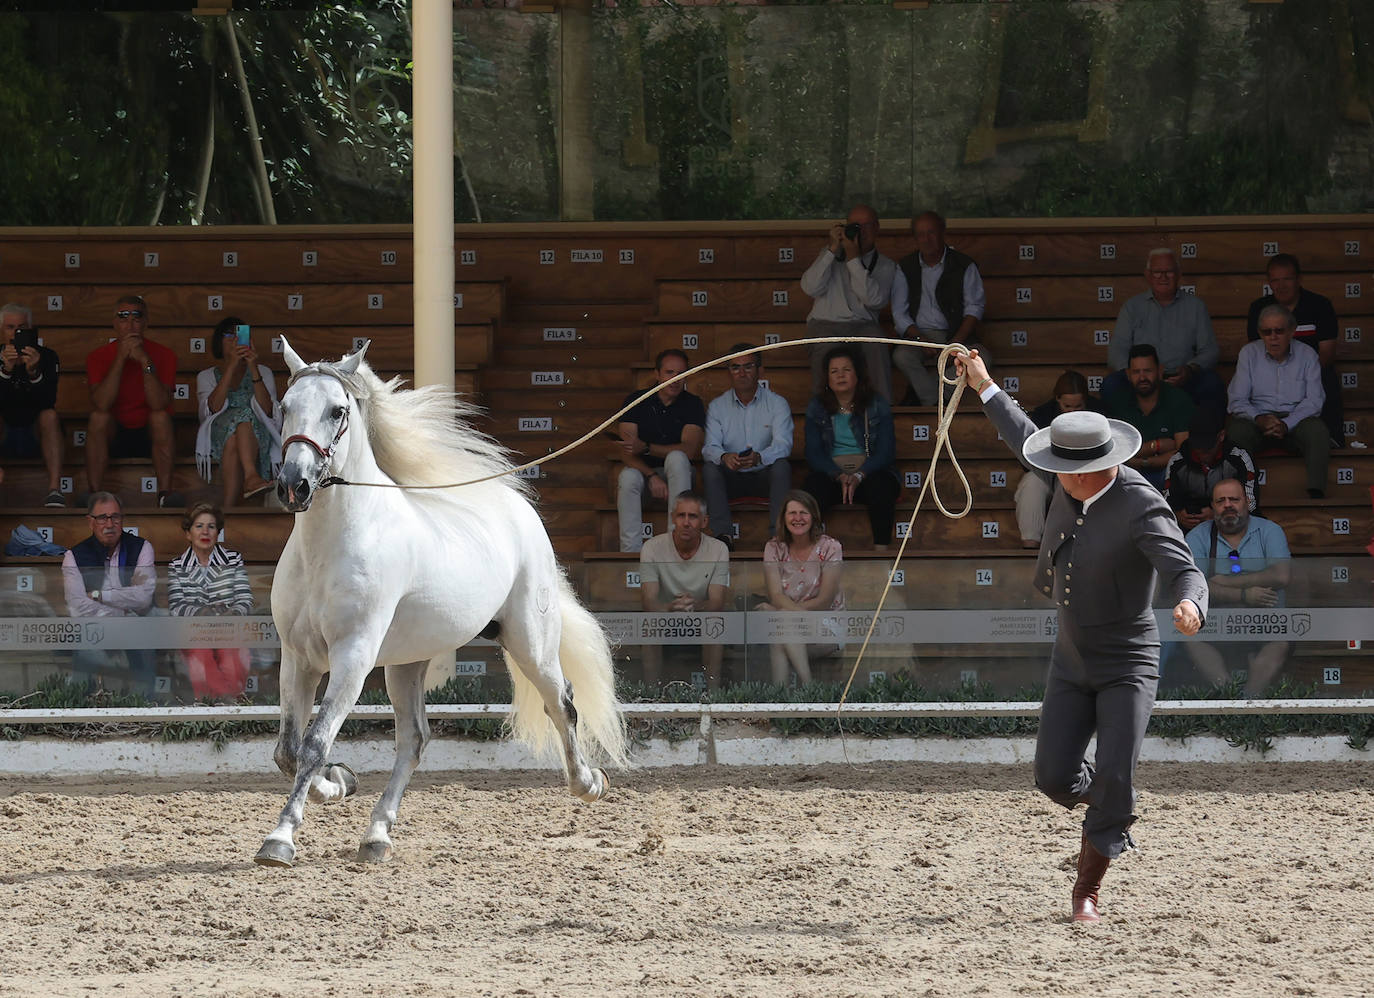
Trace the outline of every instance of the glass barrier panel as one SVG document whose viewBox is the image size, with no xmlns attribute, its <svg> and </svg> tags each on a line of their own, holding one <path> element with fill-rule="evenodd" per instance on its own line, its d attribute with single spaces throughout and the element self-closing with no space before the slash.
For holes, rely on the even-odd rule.
<svg viewBox="0 0 1374 998">
<path fill-rule="evenodd" d="M 825 610 L 776 609 L 762 562 L 742 559 L 730 563 L 717 592 L 675 607 L 659 580 L 678 567 L 593 560 L 572 568 L 573 585 L 613 640 L 616 670 L 626 699 L 691 699 L 707 691 L 736 689 L 742 697 L 833 700 L 854 672 L 853 699 L 1022 699 L 1039 697 L 1057 631 L 1057 612 L 1028 584 L 1033 559 L 915 559 L 892 573 L 885 560 L 855 559 L 838 564 L 836 595 Z M 0 570 L 0 699 L 32 705 L 85 705 L 87 695 L 140 697 L 163 703 L 223 702 L 276 703 L 281 644 L 270 614 L 271 568 L 247 570 L 252 602 L 231 613 L 218 606 L 175 616 L 169 610 L 166 568 L 160 566 L 152 607 L 143 615 L 69 613 L 59 564 L 11 565 Z M 1161 696 L 1359 696 L 1374 688 L 1374 573 L 1363 557 L 1303 558 L 1291 561 L 1288 585 L 1271 594 L 1266 586 L 1243 586 L 1244 599 L 1217 598 L 1199 635 L 1184 639 L 1174 630 L 1167 598 L 1158 599 L 1155 611 L 1161 640 Z M 492 640 L 476 638 L 431 670 L 426 680 L 434 702 L 504 702 L 510 691 L 502 649 Z M 361 702 L 385 703 L 382 673 L 373 671 Z M 886 603 L 874 624 L 876 606 L 886 586 Z"/>
</svg>

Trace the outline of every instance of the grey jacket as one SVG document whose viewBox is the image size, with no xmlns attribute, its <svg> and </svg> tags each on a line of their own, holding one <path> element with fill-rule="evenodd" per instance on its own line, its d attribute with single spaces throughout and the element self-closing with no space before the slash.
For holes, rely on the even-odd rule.
<svg viewBox="0 0 1374 998">
<path fill-rule="evenodd" d="M 1157 582 L 1161 576 L 1174 606 L 1185 597 L 1195 603 L 1204 621 L 1209 607 L 1206 578 L 1197 567 L 1174 516 L 1160 492 L 1131 467 L 1121 465 L 1114 485 L 1095 501 L 1085 518 L 1079 505 L 1056 483 L 1044 530 L 1035 573 L 1035 587 L 1083 627 L 1128 622 L 1150 613 Z M 985 405 L 986 412 L 1013 453 L 1020 459 L 1024 442 L 1038 428 L 1006 392 L 997 392 Z"/>
</svg>

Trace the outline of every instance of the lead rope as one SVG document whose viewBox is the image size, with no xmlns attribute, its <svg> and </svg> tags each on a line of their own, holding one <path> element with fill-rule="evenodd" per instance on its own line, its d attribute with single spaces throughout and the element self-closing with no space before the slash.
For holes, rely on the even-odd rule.
<svg viewBox="0 0 1374 998">
<path fill-rule="evenodd" d="M 940 350 L 935 366 L 942 388 L 937 394 L 937 422 L 934 450 L 904 536 L 900 544 L 858 654 L 837 704 L 836 719 L 846 763 L 853 766 L 848 754 L 843 722 L 843 708 L 893 584 L 893 580 L 913 531 L 916 519 L 926 495 L 930 495 L 939 511 L 948 518 L 959 519 L 971 512 L 973 502 L 972 489 L 949 442 L 948 431 L 966 384 L 964 375 L 951 372 L 950 368 L 955 354 L 968 355 L 968 349 L 961 343 L 944 344 L 906 339 L 860 336 L 833 336 L 804 338 L 754 347 L 725 355 L 703 363 L 648 389 L 580 438 L 537 460 L 493 474 L 457 483 L 434 485 L 403 485 L 395 483 L 354 482 L 336 478 L 328 479 L 328 486 L 341 485 L 416 490 L 460 488 L 515 474 L 561 458 L 617 423 L 622 416 L 666 386 L 737 358 L 803 345 L 858 342 L 923 347 Z M 952 513 L 946 506 L 935 483 L 936 471 L 942 449 L 947 452 L 949 461 L 964 491 L 964 504 L 961 510 Z M 950 400 L 945 402 L 943 386 L 951 386 Z"/>
</svg>

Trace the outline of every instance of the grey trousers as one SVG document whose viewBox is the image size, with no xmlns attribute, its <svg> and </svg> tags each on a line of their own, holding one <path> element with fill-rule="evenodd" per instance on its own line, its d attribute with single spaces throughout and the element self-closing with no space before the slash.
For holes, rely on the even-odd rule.
<svg viewBox="0 0 1374 998">
<path fill-rule="evenodd" d="M 767 495 L 769 506 L 769 528 L 771 534 L 781 512 L 784 497 L 791 487 L 791 468 L 787 458 L 782 458 L 759 470 L 744 472 L 730 471 L 718 463 L 703 463 L 703 485 L 708 508 L 710 533 L 718 537 L 729 534 L 732 521 L 729 500 L 733 498 Z"/>
<path fill-rule="evenodd" d="M 1308 489 L 1325 490 L 1328 474 L 1330 447 L 1330 437 L 1328 429 L 1320 417 L 1313 416 L 1302 420 L 1280 440 L 1265 436 L 1255 421 L 1232 414 L 1227 419 L 1227 434 L 1231 440 L 1249 452 L 1253 458 L 1257 453 L 1271 447 L 1279 447 L 1291 454 L 1300 454 L 1304 458 Z"/>
<path fill-rule="evenodd" d="M 1015 511 L 1019 534 L 1023 543 L 1039 542 L 1043 534 L 1049 504 L 1052 497 L 1052 486 L 1038 474 L 1032 471 L 1025 471 L 1014 493 Z"/>
<path fill-rule="evenodd" d="M 887 345 L 872 343 L 853 344 L 862 357 L 875 392 L 887 400 L 891 401 L 891 359 Z M 844 323 L 809 319 L 807 323 L 807 336 L 812 337 L 845 336 L 863 336 L 884 337 L 889 334 L 876 323 Z M 826 372 L 822 369 L 825 355 L 838 344 L 811 344 L 809 348 L 812 377 L 812 395 L 819 394 L 826 381 Z"/>
<path fill-rule="evenodd" d="M 925 347 L 901 345 L 893 349 L 892 362 L 904 375 L 921 405 L 936 405 L 940 383 L 933 366 L 926 367 Z M 919 330 L 914 338 L 929 342 L 949 343 L 949 330 Z M 991 368 L 992 360 L 981 343 L 974 340 L 967 344 L 971 349 L 977 348 L 983 360 Z M 947 385 L 944 396 L 948 399 L 953 389 Z"/>
<path fill-rule="evenodd" d="M 621 552 L 640 552 L 645 537 L 642 532 L 643 498 L 648 489 L 646 476 L 633 467 L 623 467 L 618 478 L 617 501 Z M 668 486 L 668 530 L 673 529 L 671 520 L 673 501 L 678 494 L 692 488 L 692 463 L 681 450 L 673 450 L 666 456 L 661 472 Z"/>
<path fill-rule="evenodd" d="M 1128 830 L 1136 820 L 1133 778 L 1158 685 L 1159 638 L 1151 617 L 1148 624 L 1077 629 L 1061 611 L 1040 719 L 1035 758 L 1035 785 L 1052 800 L 1071 810 L 1080 803 L 1088 804 L 1083 824 L 1084 834 L 1101 855 L 1114 859 L 1131 844 Z M 1093 733 L 1097 734 L 1096 758 L 1091 762 L 1084 757 Z"/>
</svg>

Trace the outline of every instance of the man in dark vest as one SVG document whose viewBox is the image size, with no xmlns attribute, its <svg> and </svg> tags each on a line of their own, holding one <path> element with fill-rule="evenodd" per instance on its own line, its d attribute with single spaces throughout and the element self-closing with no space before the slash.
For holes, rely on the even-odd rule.
<svg viewBox="0 0 1374 998">
<path fill-rule="evenodd" d="M 985 291 L 977 266 L 969 257 L 949 247 L 945 241 L 945 220 L 934 211 L 926 211 L 915 220 L 916 251 L 899 262 L 892 286 L 891 307 L 895 330 L 900 337 L 940 343 L 960 342 L 973 347 L 976 341 L 976 328 L 985 311 Z M 924 365 L 936 356 L 936 350 L 906 345 L 894 348 L 893 364 L 904 373 L 918 405 L 936 405 L 938 385 L 936 375 Z"/>
<path fill-rule="evenodd" d="M 123 511 L 119 498 L 108 492 L 95 492 L 89 497 L 87 515 L 93 534 L 65 553 L 62 566 L 68 614 L 73 617 L 105 617 L 146 616 L 152 608 L 156 585 L 153 544 L 123 529 Z M 155 664 L 151 651 L 128 650 L 131 691 L 149 694 L 154 688 Z M 72 666 L 73 680 L 91 683 L 97 670 L 108 664 L 104 652 L 87 649 L 75 653 Z"/>
</svg>

